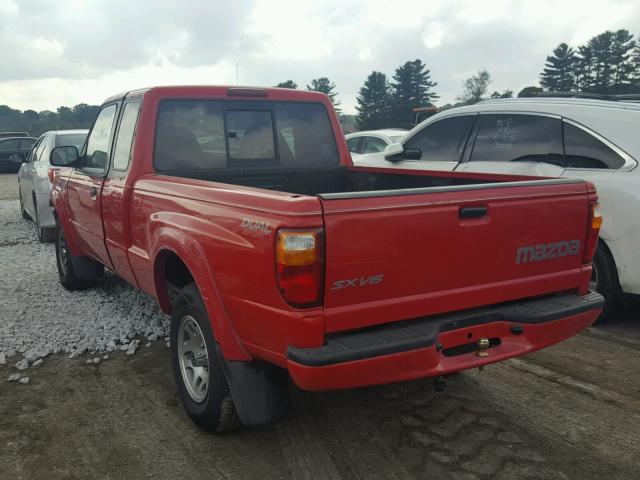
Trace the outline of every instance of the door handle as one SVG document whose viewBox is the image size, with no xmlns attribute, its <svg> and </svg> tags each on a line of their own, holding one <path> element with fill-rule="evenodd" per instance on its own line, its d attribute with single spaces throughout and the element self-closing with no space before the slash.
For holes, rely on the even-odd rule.
<svg viewBox="0 0 640 480">
<path fill-rule="evenodd" d="M 481 206 L 479 207 L 461 207 L 459 211 L 459 218 L 478 218 L 486 216 L 488 213 L 488 208 L 485 206 Z"/>
<path fill-rule="evenodd" d="M 97 187 L 91 187 L 89 191 L 91 200 L 92 199 L 94 199 L 97 197 L 97 193 L 98 191 Z"/>
</svg>

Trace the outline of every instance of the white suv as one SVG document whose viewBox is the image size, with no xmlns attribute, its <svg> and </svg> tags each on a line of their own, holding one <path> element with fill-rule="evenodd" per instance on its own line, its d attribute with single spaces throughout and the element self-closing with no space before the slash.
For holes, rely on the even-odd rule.
<svg viewBox="0 0 640 480">
<path fill-rule="evenodd" d="M 408 169 L 522 176 L 577 177 L 592 181 L 596 185 L 604 218 L 600 241 L 594 262 L 593 288 L 603 294 L 607 300 L 605 315 L 613 310 L 623 293 L 640 294 L 640 169 L 637 161 L 640 157 L 640 104 L 626 102 L 561 98 L 520 98 L 485 101 L 476 105 L 445 110 L 415 127 L 403 138 L 402 143 L 388 146 L 383 154 L 366 155 L 353 159 L 356 166 Z"/>
</svg>

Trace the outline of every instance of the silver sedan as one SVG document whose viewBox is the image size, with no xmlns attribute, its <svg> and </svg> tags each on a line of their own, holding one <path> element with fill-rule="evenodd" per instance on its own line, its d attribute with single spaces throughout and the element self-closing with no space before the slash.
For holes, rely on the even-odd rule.
<svg viewBox="0 0 640 480">
<path fill-rule="evenodd" d="M 81 150 L 89 130 L 63 130 L 59 131 L 50 131 L 43 134 L 39 137 L 21 166 L 18 175 L 21 215 L 26 219 L 31 218 L 37 226 L 38 238 L 41 242 L 53 242 L 55 238 L 55 221 L 52 208 L 49 203 L 51 185 L 48 174 L 50 163 L 50 155 L 53 148 L 60 146 L 74 146 Z"/>
</svg>

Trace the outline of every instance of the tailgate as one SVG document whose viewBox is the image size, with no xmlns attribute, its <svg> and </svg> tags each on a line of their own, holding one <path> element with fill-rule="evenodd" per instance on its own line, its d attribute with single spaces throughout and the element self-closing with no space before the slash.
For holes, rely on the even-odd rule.
<svg viewBox="0 0 640 480">
<path fill-rule="evenodd" d="M 326 332 L 332 332 L 520 299 L 579 287 L 584 278 L 582 260 L 588 220 L 588 188 L 584 181 L 570 179 L 545 180 L 388 191 L 343 193 L 320 195 L 325 218 L 326 252 L 325 295 Z"/>
</svg>

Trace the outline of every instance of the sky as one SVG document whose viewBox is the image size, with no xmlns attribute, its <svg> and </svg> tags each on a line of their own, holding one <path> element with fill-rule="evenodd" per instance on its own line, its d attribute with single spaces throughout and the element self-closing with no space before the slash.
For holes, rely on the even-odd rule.
<svg viewBox="0 0 640 480">
<path fill-rule="evenodd" d="M 19 109 L 54 110 L 61 105 L 72 106 L 78 103 L 98 104 L 114 93 L 156 85 L 185 84 L 236 84 L 236 75 L 240 85 L 270 86 L 292 78 L 302 89 L 314 78 L 326 76 L 336 83 L 344 113 L 355 113 L 356 97 L 369 72 L 376 70 L 392 76 L 396 67 L 409 60 L 421 59 L 429 68 L 442 104 L 452 102 L 461 93 L 463 81 L 481 68 L 489 71 L 493 80 L 489 91 L 510 89 L 516 92 L 527 85 L 536 85 L 546 57 L 561 41 L 576 47 L 602 31 L 623 28 L 640 35 L 640 2 L 636 0 L 604 1 L 412 0 L 314 0 L 184 0 L 180 1 L 0 0 L 0 103 Z"/>
</svg>

